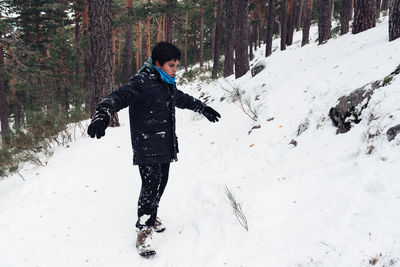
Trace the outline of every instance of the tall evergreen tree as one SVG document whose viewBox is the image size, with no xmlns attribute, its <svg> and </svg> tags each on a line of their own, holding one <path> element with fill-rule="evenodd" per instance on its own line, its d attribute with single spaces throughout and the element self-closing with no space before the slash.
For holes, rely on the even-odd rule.
<svg viewBox="0 0 400 267">
<path fill-rule="evenodd" d="M 286 0 L 282 0 L 281 3 L 280 11 L 281 25 L 281 51 L 286 50 L 287 38 L 287 20 L 288 22 L 287 15 L 287 11 L 288 1 Z"/>
<path fill-rule="evenodd" d="M 268 3 L 267 28 L 265 40 L 266 44 L 266 49 L 265 56 L 267 57 L 272 54 L 272 39 L 274 31 L 275 4 L 275 0 L 269 0 Z"/>
<path fill-rule="evenodd" d="M 352 0 L 343 0 L 342 2 L 342 6 L 340 12 L 340 19 L 341 29 L 340 33 L 341 35 L 345 34 L 349 32 L 349 23 L 351 19 L 352 9 Z"/>
<path fill-rule="evenodd" d="M 302 25 L 302 24 L 304 13 L 305 7 L 304 9 L 306 2 L 306 0 L 300 0 L 298 11 L 296 26 L 296 31 L 299 31 Z"/>
<path fill-rule="evenodd" d="M 287 19 L 287 28 L 286 43 L 289 47 L 292 44 L 293 40 L 294 30 L 294 26 L 296 10 L 296 1 L 294 0 L 288 0 Z"/>
<path fill-rule="evenodd" d="M 220 49 L 220 45 L 222 33 L 222 12 L 223 0 L 217 0 L 217 12 L 216 25 L 215 38 L 214 45 L 213 58 L 213 62 L 212 77 L 215 78 L 217 77 L 217 73 L 219 65 L 219 61 L 220 53 L 219 54 Z"/>
<path fill-rule="evenodd" d="M 125 46 L 123 52 L 123 67 L 122 65 L 123 73 L 123 79 L 126 83 L 133 74 L 132 68 L 133 50 L 133 22 L 129 21 L 127 27 L 126 25 L 125 34 Z M 132 10 L 133 0 L 126 0 L 126 10 L 128 14 L 128 15 L 132 15 Z"/>
<path fill-rule="evenodd" d="M 204 6 L 202 4 L 201 8 L 200 28 L 200 68 L 204 67 L 203 66 L 204 58 Z M 203 4 L 202 2 L 200 3 Z"/>
<path fill-rule="evenodd" d="M 303 27 L 302 42 L 302 46 L 303 46 L 309 43 L 309 33 L 311 22 L 311 15 L 313 3 L 313 0 L 306 0 L 305 14 L 304 15 Z"/>
<path fill-rule="evenodd" d="M 237 11 L 237 19 L 236 23 L 237 29 L 237 34 L 235 43 L 235 77 L 238 78 L 244 75 L 249 69 L 248 43 L 248 30 L 249 26 L 248 21 L 248 0 L 238 0 Z"/>
<path fill-rule="evenodd" d="M 0 114 L 1 132 L 1 136 L 3 144 L 8 142 L 9 129 L 9 125 L 8 118 L 9 117 L 8 110 L 8 105 L 6 89 L 6 83 L 8 82 L 6 78 L 5 67 L 3 43 L 3 34 L 0 30 Z"/>
<path fill-rule="evenodd" d="M 400 0 L 392 0 L 390 4 L 389 11 L 389 41 L 392 41 L 400 37 Z"/>
<path fill-rule="evenodd" d="M 226 12 L 225 35 L 225 49 L 224 53 L 225 57 L 224 66 L 224 77 L 228 77 L 234 73 L 233 69 L 234 61 L 234 47 L 236 27 L 236 14 L 237 10 L 236 8 L 237 4 L 237 0 L 226 0 Z"/>
<path fill-rule="evenodd" d="M 354 11 L 354 19 L 353 23 L 352 32 L 354 34 L 364 31 L 373 27 L 375 27 L 376 23 L 376 0 L 355 0 Z"/>
<path fill-rule="evenodd" d="M 332 9 L 331 0 L 320 0 L 319 3 L 319 7 L 318 28 L 318 36 L 319 44 L 325 43 L 327 40 L 331 38 L 331 11 Z"/>
<path fill-rule="evenodd" d="M 172 43 L 173 35 L 173 11 L 177 4 L 177 1 L 175 0 L 167 0 L 167 5 L 166 24 L 166 39 L 167 41 Z"/>
<path fill-rule="evenodd" d="M 112 92 L 114 88 L 114 75 L 112 61 L 111 23 L 111 3 L 107 0 L 89 0 L 89 22 L 90 42 L 91 52 L 92 82 L 93 86 L 92 90 L 91 105 L 91 110 L 93 114 L 96 107 L 100 100 L 108 94 Z M 116 117 L 110 122 L 112 126 L 118 126 L 118 117 Z"/>
</svg>

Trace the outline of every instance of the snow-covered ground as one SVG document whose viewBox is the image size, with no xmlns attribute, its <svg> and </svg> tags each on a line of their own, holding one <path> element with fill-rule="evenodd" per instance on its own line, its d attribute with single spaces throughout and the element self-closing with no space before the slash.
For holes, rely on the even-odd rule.
<svg viewBox="0 0 400 267">
<path fill-rule="evenodd" d="M 388 43 L 387 18 L 376 27 L 356 35 L 348 34 L 320 46 L 314 43 L 300 48 L 301 32 L 295 34 L 295 43 L 285 51 L 276 50 L 269 59 L 263 57 L 264 47 L 256 51 L 255 62 L 264 60 L 268 67 L 252 79 L 250 73 L 237 80 L 231 77 L 207 84 L 197 81 L 179 88 L 197 97 L 209 97 L 209 104 L 222 114 L 221 122 L 214 124 L 188 110 L 177 110 L 177 133 L 179 137 L 179 162 L 172 163 L 169 182 L 160 204 L 159 215 L 167 226 L 167 231 L 154 235 L 153 242 L 158 254 L 150 259 L 140 258 L 135 247 L 136 233 L 134 228 L 140 183 L 138 168 L 131 165 L 132 160 L 127 109 L 119 113 L 122 127 L 107 129 L 105 137 L 99 140 L 81 136 L 68 147 L 57 148 L 46 167 L 27 167 L 20 172 L 26 181 L 17 175 L 0 180 L 0 267 L 25 266 L 198 266 L 369 266 L 376 261 L 375 266 L 400 266 L 400 206 L 400 136 L 389 143 L 385 135 L 387 129 L 400 123 L 400 78 L 396 76 L 391 85 L 377 89 L 362 117 L 362 121 L 345 134 L 336 135 L 336 130 L 328 116 L 329 109 L 336 105 L 338 98 L 368 83 L 385 77 L 400 64 L 400 39 Z M 225 185 L 233 191 L 248 220 L 249 231 L 245 231 L 234 216 L 224 192 Z M 258 121 L 251 120 L 231 98 L 227 91 L 233 88 L 245 91 L 242 96 L 258 114 Z M 297 127 L 308 120 L 308 129 L 297 138 Z M 381 134 L 370 140 L 367 133 L 375 134 L 378 129 Z M 312 40 L 316 39 L 316 27 L 311 30 Z M 297 146 L 289 144 L 293 138 L 298 142 Z M 375 146 L 371 155 L 367 153 L 370 146 Z M 262 127 L 248 133 L 256 124 Z M 274 40 L 274 46 L 278 48 L 279 40 Z M 369 120 L 372 113 L 377 120 Z"/>
</svg>

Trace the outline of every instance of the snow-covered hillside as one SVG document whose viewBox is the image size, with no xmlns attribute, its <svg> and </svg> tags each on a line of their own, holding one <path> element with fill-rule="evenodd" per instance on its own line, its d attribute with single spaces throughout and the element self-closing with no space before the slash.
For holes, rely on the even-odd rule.
<svg viewBox="0 0 400 267">
<path fill-rule="evenodd" d="M 338 98 L 370 82 L 383 79 L 400 64 L 400 40 L 388 42 L 387 18 L 376 27 L 358 35 L 347 34 L 320 46 L 315 43 L 300 48 L 301 32 L 295 34 L 294 44 L 285 51 L 275 50 L 271 57 L 263 58 L 264 47 L 256 51 L 256 57 L 252 64 L 263 60 L 268 67 L 255 77 L 248 74 L 237 80 L 231 77 L 207 84 L 198 80 L 180 87 L 185 92 L 204 99 L 222 115 L 222 120 L 214 125 L 201 116 L 186 110 L 177 110 L 177 133 L 179 137 L 179 161 L 171 165 L 170 180 L 160 204 L 159 215 L 168 227 L 166 232 L 154 235 L 153 242 L 158 254 L 150 259 L 140 258 L 135 247 L 136 235 L 135 228 L 137 201 L 140 188 L 140 177 L 137 168 L 131 165 L 132 160 L 127 109 L 120 113 L 122 127 L 107 129 L 105 137 L 99 140 L 80 137 L 68 147 L 57 148 L 45 168 L 28 166 L 20 172 L 26 181 L 17 175 L 0 180 L 0 266 L 175 266 L 347 266 L 400 266 L 400 228 L 396 226 L 400 218 L 400 135 L 389 143 L 385 134 L 389 128 L 400 123 L 400 77 L 395 77 L 391 84 L 376 90 L 368 106 L 362 113 L 362 121 L 345 134 L 338 135 L 328 115 L 329 109 L 337 104 Z M 230 188 L 241 204 L 249 225 L 249 231 L 245 231 L 234 216 L 224 192 L 225 185 Z M 242 99 L 257 114 L 258 120 L 253 122 L 243 111 L 227 90 L 243 90 Z M 308 122 L 308 128 L 297 137 L 298 126 Z M 315 41 L 317 28 L 311 28 L 311 36 Z M 279 40 L 274 40 L 274 46 L 278 48 Z M 297 146 L 288 143 L 297 141 Z M 372 145 L 375 149 L 368 154 Z"/>
</svg>

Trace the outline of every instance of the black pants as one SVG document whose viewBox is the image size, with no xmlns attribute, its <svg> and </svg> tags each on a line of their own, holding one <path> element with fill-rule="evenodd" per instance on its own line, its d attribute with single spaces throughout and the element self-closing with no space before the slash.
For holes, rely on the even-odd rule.
<svg viewBox="0 0 400 267">
<path fill-rule="evenodd" d="M 155 222 L 157 215 L 157 211 L 161 197 L 167 184 L 169 171 L 170 163 L 163 164 L 139 165 L 139 171 L 141 176 L 142 182 L 141 190 L 138 203 L 138 220 L 136 224 L 137 228 L 141 229 L 145 226 L 153 226 Z"/>
</svg>

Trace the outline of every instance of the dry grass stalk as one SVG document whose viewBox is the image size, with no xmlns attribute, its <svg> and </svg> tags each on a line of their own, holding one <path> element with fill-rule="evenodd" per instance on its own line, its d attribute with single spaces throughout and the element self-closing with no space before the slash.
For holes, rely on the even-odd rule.
<svg viewBox="0 0 400 267">
<path fill-rule="evenodd" d="M 241 225 L 248 231 L 248 224 L 246 216 L 245 216 L 240 203 L 237 202 L 236 198 L 231 190 L 225 185 L 225 193 L 229 201 L 229 203 L 232 207 L 233 208 L 233 212 L 235 216 Z"/>
</svg>

